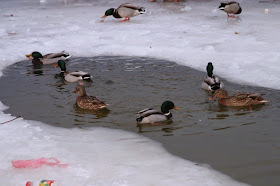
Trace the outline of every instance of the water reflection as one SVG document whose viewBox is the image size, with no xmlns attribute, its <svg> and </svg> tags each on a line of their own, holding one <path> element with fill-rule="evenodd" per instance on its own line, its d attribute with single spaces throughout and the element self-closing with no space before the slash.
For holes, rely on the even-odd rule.
<svg viewBox="0 0 280 186">
<path fill-rule="evenodd" d="M 167 126 L 170 125 L 174 122 L 171 120 L 168 121 L 161 122 L 157 122 L 157 124 L 152 124 L 148 123 L 142 124 L 137 123 L 138 133 L 142 133 L 149 132 L 149 130 L 150 129 L 152 128 L 153 132 L 155 129 L 159 131 L 163 131 L 167 133 L 169 133 L 167 129 L 169 129 L 163 126 Z M 144 131 L 146 130 L 144 129 L 148 129 L 148 130 Z"/>
<path fill-rule="evenodd" d="M 216 128 L 213 129 L 214 131 L 223 130 L 229 129 L 237 127 L 245 126 L 249 125 L 256 124 L 256 122 L 250 122 L 248 123 L 244 123 L 237 125 L 233 125 L 224 127 Z"/>
<path fill-rule="evenodd" d="M 74 103 L 73 109 L 74 107 L 75 112 L 81 116 L 81 115 L 85 115 L 81 117 L 87 117 L 89 115 L 95 115 L 97 120 L 98 119 L 104 118 L 108 116 L 110 112 L 110 109 L 106 108 L 98 110 L 91 110 L 83 109 L 77 106 L 79 105 L 75 104 Z"/>
<path fill-rule="evenodd" d="M 40 76 L 44 75 L 43 72 L 43 68 L 42 70 L 43 66 L 41 65 L 32 65 L 32 70 L 28 70 L 27 73 L 28 74 L 35 74 L 36 76 Z"/>
<path fill-rule="evenodd" d="M 227 17 L 227 23 L 230 25 L 234 25 L 238 24 L 242 22 L 242 19 L 238 16 L 237 16 L 233 18 L 231 17 Z"/>
</svg>

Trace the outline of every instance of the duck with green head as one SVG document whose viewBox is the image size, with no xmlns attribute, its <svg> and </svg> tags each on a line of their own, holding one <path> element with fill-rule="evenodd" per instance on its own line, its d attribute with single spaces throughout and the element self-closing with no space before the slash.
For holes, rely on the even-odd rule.
<svg viewBox="0 0 280 186">
<path fill-rule="evenodd" d="M 32 59 L 32 63 L 35 65 L 49 64 L 53 64 L 58 62 L 60 60 L 66 60 L 70 58 L 71 56 L 70 54 L 64 51 L 57 53 L 53 53 L 47 54 L 43 56 L 40 52 L 35 51 L 30 54 L 25 56 L 30 60 L 31 59 Z"/>
<path fill-rule="evenodd" d="M 210 62 L 209 62 L 206 68 L 207 72 L 207 76 L 204 80 L 201 85 L 202 89 L 210 91 L 214 91 L 215 90 L 224 88 L 224 85 L 217 76 L 214 76 L 213 71 L 214 67 L 212 63 Z"/>
<path fill-rule="evenodd" d="M 170 120 L 172 117 L 172 115 L 170 111 L 172 109 L 178 110 L 180 109 L 176 107 L 172 101 L 166 101 L 162 103 L 161 107 L 161 111 L 155 110 L 151 108 L 142 110 L 137 113 L 137 117 L 136 121 L 141 124 L 146 123 L 154 124 L 158 122 L 162 122 Z"/>
<path fill-rule="evenodd" d="M 120 5 L 117 9 L 113 8 L 108 9 L 105 13 L 105 14 L 102 18 L 104 19 L 100 21 L 103 22 L 106 17 L 111 15 L 116 18 L 126 18 L 120 22 L 124 22 L 130 20 L 130 17 L 133 17 L 138 15 L 143 14 L 145 13 L 145 9 L 146 8 L 137 6 L 128 3 Z"/>
<path fill-rule="evenodd" d="M 61 73 L 63 77 L 66 81 L 71 83 L 74 82 L 85 80 L 87 80 L 91 79 L 91 77 L 87 72 L 79 71 L 73 71 L 73 72 L 66 70 L 66 66 L 65 61 L 61 60 L 59 60 L 56 67 L 58 67 L 59 66 L 61 70 Z"/>
</svg>

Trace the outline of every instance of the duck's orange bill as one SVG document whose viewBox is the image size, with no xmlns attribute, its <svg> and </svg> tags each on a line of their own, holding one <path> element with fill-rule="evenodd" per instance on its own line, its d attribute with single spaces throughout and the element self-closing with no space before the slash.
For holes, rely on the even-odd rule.
<svg viewBox="0 0 280 186">
<path fill-rule="evenodd" d="M 30 54 L 25 56 L 28 58 L 32 57 L 32 54 Z"/>
<path fill-rule="evenodd" d="M 177 107 L 175 105 L 173 109 L 177 110 L 181 110 Z"/>
<path fill-rule="evenodd" d="M 108 16 L 105 15 L 100 18 L 104 18 L 104 19 Z"/>
<path fill-rule="evenodd" d="M 77 93 L 78 92 L 77 88 L 76 90 L 71 93 Z"/>
</svg>

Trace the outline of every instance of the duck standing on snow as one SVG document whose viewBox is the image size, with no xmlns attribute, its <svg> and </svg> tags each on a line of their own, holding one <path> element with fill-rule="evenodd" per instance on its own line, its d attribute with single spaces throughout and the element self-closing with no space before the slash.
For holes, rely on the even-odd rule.
<svg viewBox="0 0 280 186">
<path fill-rule="evenodd" d="M 113 15 L 113 17 L 118 18 L 126 18 L 120 22 L 124 22 L 130 20 L 130 17 L 133 17 L 138 15 L 143 14 L 145 13 L 145 9 L 146 8 L 137 6 L 127 3 L 125 4 L 120 5 L 117 9 L 113 8 L 108 9 L 105 13 L 105 15 L 101 18 L 105 19 L 108 16 Z M 101 20 L 102 23 L 105 20 Z"/>
<path fill-rule="evenodd" d="M 59 60 L 57 64 L 57 66 L 59 66 L 61 70 L 61 73 L 63 77 L 66 81 L 71 83 L 74 82 L 80 81 L 83 80 L 87 80 L 91 78 L 91 77 L 87 72 L 79 71 L 72 71 L 74 72 L 68 71 L 66 69 L 66 65 L 64 61 L 63 60 Z"/>
<path fill-rule="evenodd" d="M 204 80 L 201 85 L 202 88 L 209 91 L 213 91 L 218 89 L 222 89 L 224 86 L 224 85 L 220 80 L 218 77 L 213 75 L 213 70 L 214 68 L 212 63 L 210 62 L 209 62 L 206 68 L 207 72 L 207 76 Z"/>
<path fill-rule="evenodd" d="M 33 66 L 34 65 L 51 64 L 57 63 L 60 60 L 66 60 L 70 58 L 71 56 L 70 54 L 64 51 L 57 53 L 53 53 L 47 54 L 43 56 L 40 52 L 35 51 L 30 54 L 25 56 L 29 59 L 33 58 L 32 59 Z"/>
<path fill-rule="evenodd" d="M 136 121 L 139 123 L 143 124 L 144 123 L 149 123 L 154 124 L 158 122 L 161 122 L 169 120 L 172 118 L 172 115 L 170 111 L 172 109 L 178 110 L 180 109 L 176 107 L 172 101 L 166 101 L 162 103 L 161 108 L 161 112 L 153 109 L 152 108 L 148 109 L 146 109 L 142 110 L 137 113 L 137 117 Z"/>
<path fill-rule="evenodd" d="M 228 17 L 235 17 L 235 14 L 240 14 L 242 12 L 242 8 L 241 8 L 240 4 L 234 1 L 229 1 L 231 2 L 222 2 L 219 7 L 219 9 L 225 12 L 226 12 Z M 233 15 L 230 15 L 231 14 Z"/>
<path fill-rule="evenodd" d="M 227 91 L 223 90 L 224 89 L 220 89 L 215 91 L 213 97 L 211 98 L 212 97 L 208 98 L 211 100 L 217 98 L 218 98 L 219 105 L 220 104 L 226 106 L 230 106 L 234 107 L 241 106 L 249 106 L 250 110 L 251 109 L 251 105 L 260 105 L 268 102 L 268 101 L 263 99 L 259 93 L 249 93 L 245 92 L 235 93 L 234 95 L 230 96 L 229 97 Z"/>
<path fill-rule="evenodd" d="M 76 99 L 76 102 L 79 107 L 83 109 L 96 110 L 102 109 L 106 108 L 106 104 L 102 101 L 97 98 L 98 97 L 92 96 L 87 96 L 85 88 L 83 85 L 78 85 L 73 93 L 77 93 L 78 91 L 78 95 Z"/>
</svg>

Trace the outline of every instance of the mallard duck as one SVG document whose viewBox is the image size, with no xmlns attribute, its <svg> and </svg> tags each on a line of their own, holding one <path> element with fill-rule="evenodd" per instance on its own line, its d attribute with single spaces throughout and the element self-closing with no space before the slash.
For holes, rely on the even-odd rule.
<svg viewBox="0 0 280 186">
<path fill-rule="evenodd" d="M 166 101 L 162 103 L 161 108 L 161 112 L 153 109 L 151 108 L 142 110 L 137 113 L 137 117 L 136 121 L 139 123 L 149 123 L 154 124 L 158 122 L 162 122 L 171 119 L 172 115 L 170 111 L 172 109 L 178 110 L 180 109 L 176 107 L 172 101 Z"/>
<path fill-rule="evenodd" d="M 47 54 L 43 56 L 40 52 L 35 51 L 30 54 L 25 56 L 29 59 L 31 59 L 32 56 L 32 62 L 34 65 L 51 64 L 57 63 L 60 60 L 66 60 L 70 58 L 71 56 L 70 54 L 64 51 L 63 51 L 59 53 L 53 53 Z"/>
<path fill-rule="evenodd" d="M 219 9 L 225 12 L 226 12 L 228 17 L 235 17 L 235 14 L 240 14 L 242 12 L 242 8 L 241 8 L 240 4 L 234 1 L 229 1 L 231 2 L 222 2 L 219 7 Z M 230 15 L 231 14 L 233 15 Z"/>
<path fill-rule="evenodd" d="M 213 97 L 211 98 L 212 97 L 208 98 L 211 100 L 216 98 L 220 99 L 218 100 L 219 104 L 226 106 L 234 106 L 232 107 L 241 106 L 249 106 L 251 109 L 251 105 L 258 105 L 263 104 L 268 102 L 268 101 L 263 99 L 259 93 L 251 93 L 243 92 L 235 93 L 234 95 L 230 96 L 228 96 L 228 92 L 223 89 L 220 89 L 215 91 Z"/>
<path fill-rule="evenodd" d="M 209 62 L 206 68 L 207 72 L 207 76 L 204 80 L 201 85 L 202 88 L 209 91 L 213 91 L 215 90 L 224 88 L 224 84 L 222 83 L 218 77 L 213 75 L 213 70 L 214 68 L 212 63 L 210 62 Z"/>
<path fill-rule="evenodd" d="M 92 96 L 87 96 L 85 88 L 83 85 L 78 85 L 73 93 L 77 93 L 78 91 L 78 95 L 76 99 L 76 102 L 79 107 L 83 109 L 97 110 L 106 108 L 106 104 L 102 101 L 97 98 L 98 97 Z"/>
<path fill-rule="evenodd" d="M 126 18 L 120 22 L 124 22 L 130 20 L 130 17 L 133 17 L 138 15 L 143 14 L 145 13 L 145 9 L 146 8 L 137 6 L 127 3 L 125 4 L 120 5 L 117 9 L 113 8 L 108 9 L 105 13 L 105 15 L 101 18 L 105 19 L 108 16 L 113 15 L 113 17 L 118 18 Z M 104 20 L 100 21 L 103 22 Z"/>
<path fill-rule="evenodd" d="M 66 65 L 64 61 L 63 60 L 59 60 L 57 64 L 57 66 L 59 66 L 61 70 L 61 73 L 64 79 L 68 82 L 70 82 L 70 83 L 79 81 L 84 80 L 90 79 L 91 77 L 87 72 L 79 71 L 72 71 L 74 72 L 68 71 L 66 69 Z"/>
</svg>

